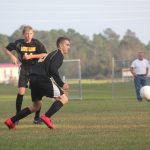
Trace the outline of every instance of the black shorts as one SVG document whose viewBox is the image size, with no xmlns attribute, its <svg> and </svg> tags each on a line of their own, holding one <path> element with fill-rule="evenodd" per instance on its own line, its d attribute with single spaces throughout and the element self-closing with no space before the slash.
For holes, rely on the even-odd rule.
<svg viewBox="0 0 150 150">
<path fill-rule="evenodd" d="M 29 83 L 29 78 L 30 70 L 31 66 L 21 66 L 20 72 L 19 76 L 18 87 L 27 87 L 28 81 Z"/>
<path fill-rule="evenodd" d="M 35 101 L 42 100 L 43 95 L 44 96 L 54 98 L 61 96 L 63 94 L 64 94 L 63 90 L 53 82 L 54 81 L 49 78 L 44 76 L 39 76 L 31 75 L 30 78 L 30 83 L 31 93 L 32 101 Z"/>
</svg>

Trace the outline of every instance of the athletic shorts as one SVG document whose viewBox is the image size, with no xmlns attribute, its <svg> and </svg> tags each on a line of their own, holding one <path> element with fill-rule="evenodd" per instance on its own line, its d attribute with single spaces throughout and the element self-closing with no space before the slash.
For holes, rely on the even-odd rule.
<svg viewBox="0 0 150 150">
<path fill-rule="evenodd" d="M 30 70 L 31 66 L 21 66 L 20 72 L 19 76 L 18 87 L 27 87 L 28 81 L 29 83 L 29 78 Z"/>
<path fill-rule="evenodd" d="M 42 97 L 45 96 L 47 97 L 54 98 L 61 96 L 63 94 L 64 94 L 63 90 L 57 85 L 56 84 L 53 80 L 47 77 L 43 76 L 39 76 L 31 75 L 30 78 L 30 85 L 31 93 L 32 101 L 35 101 L 42 100 Z"/>
</svg>

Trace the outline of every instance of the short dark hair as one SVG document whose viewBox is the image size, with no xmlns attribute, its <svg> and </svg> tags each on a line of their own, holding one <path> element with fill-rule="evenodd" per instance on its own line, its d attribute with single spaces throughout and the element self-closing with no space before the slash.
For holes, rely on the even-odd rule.
<svg viewBox="0 0 150 150">
<path fill-rule="evenodd" d="M 63 36 L 61 37 L 59 37 L 56 42 L 57 49 L 59 47 L 60 43 L 61 43 L 66 40 L 69 41 L 71 40 L 67 37 Z"/>
</svg>

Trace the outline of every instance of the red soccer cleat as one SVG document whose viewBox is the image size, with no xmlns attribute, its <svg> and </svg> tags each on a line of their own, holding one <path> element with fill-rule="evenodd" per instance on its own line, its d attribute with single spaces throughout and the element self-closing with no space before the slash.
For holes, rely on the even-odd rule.
<svg viewBox="0 0 150 150">
<path fill-rule="evenodd" d="M 41 119 L 50 129 L 54 129 L 55 128 L 50 118 L 48 118 L 44 113 L 41 117 Z"/>
<path fill-rule="evenodd" d="M 10 129 L 15 129 L 15 125 L 9 117 L 5 122 L 5 125 Z"/>
</svg>

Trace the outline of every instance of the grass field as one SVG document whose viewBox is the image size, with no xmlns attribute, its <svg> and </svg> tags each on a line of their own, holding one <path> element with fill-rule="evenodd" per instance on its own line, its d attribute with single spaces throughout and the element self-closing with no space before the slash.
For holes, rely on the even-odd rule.
<svg viewBox="0 0 150 150">
<path fill-rule="evenodd" d="M 10 131 L 5 127 L 4 122 L 7 117 L 13 115 L 15 111 L 16 86 L 13 90 L 11 86 L 0 86 L 0 150 L 67 150 L 150 150 L 150 103 L 144 101 L 140 103 L 133 99 L 127 98 L 127 94 L 125 99 L 111 99 L 111 86 L 108 84 L 99 85 L 95 84 L 87 85 L 85 84 L 83 87 L 83 94 L 84 98 L 83 101 L 77 100 L 72 100 L 57 113 L 52 119 L 57 129 L 52 130 L 48 129 L 45 125 L 35 125 L 32 123 L 33 119 L 33 114 L 22 120 L 15 131 Z M 51 105 L 52 101 L 44 97 L 43 102 L 42 113 Z M 25 106 L 31 103 L 30 96 L 28 91 L 24 99 L 23 105 Z"/>
</svg>

